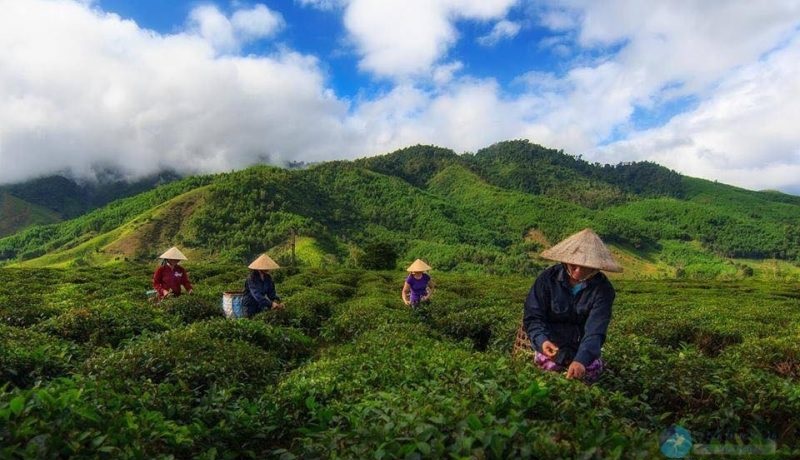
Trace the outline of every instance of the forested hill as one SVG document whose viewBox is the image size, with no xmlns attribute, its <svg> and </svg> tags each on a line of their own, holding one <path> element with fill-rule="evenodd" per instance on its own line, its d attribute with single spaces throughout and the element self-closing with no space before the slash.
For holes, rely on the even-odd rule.
<svg viewBox="0 0 800 460">
<path fill-rule="evenodd" d="M 118 199 L 139 194 L 156 186 L 176 180 L 180 177 L 176 173 L 167 171 L 134 181 L 128 181 L 110 172 L 105 173 L 95 181 L 80 181 L 59 175 L 42 177 L 19 183 L 0 186 L 0 237 L 12 234 L 27 227 L 37 224 L 49 224 L 76 217 Z"/>
<path fill-rule="evenodd" d="M 800 255 L 800 197 L 771 192 L 755 192 L 684 176 L 650 162 L 603 166 L 522 140 L 495 144 L 472 154 L 458 155 L 447 149 L 419 145 L 377 157 L 322 163 L 301 170 L 259 166 L 232 173 L 185 178 L 116 202 L 69 221 L 31 228 L 0 240 L 0 257 L 7 263 L 29 265 L 105 264 L 126 259 L 151 260 L 173 243 L 185 248 L 193 260 L 249 260 L 265 250 L 289 264 L 293 234 L 298 264 L 315 265 L 337 264 L 375 268 L 397 268 L 420 256 L 437 269 L 502 273 L 536 271 L 547 263 L 536 256 L 541 249 L 582 228 L 592 227 L 610 244 L 630 276 L 740 277 L 767 274 L 782 276 L 796 273 Z"/>
</svg>

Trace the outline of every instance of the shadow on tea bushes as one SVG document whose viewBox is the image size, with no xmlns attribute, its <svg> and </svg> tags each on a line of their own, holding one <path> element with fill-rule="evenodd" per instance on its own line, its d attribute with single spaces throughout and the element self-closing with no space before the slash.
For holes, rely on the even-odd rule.
<svg viewBox="0 0 800 460">
<path fill-rule="evenodd" d="M 183 295 L 183 296 L 172 298 L 168 298 L 161 302 L 158 307 L 168 314 L 177 316 L 183 324 L 189 324 L 207 319 L 223 317 L 223 313 L 220 305 L 198 295 Z"/>
<path fill-rule="evenodd" d="M 332 316 L 325 324 L 320 335 L 327 340 L 341 342 L 350 340 L 364 332 L 378 328 L 390 327 L 401 329 L 406 328 L 416 321 L 412 312 L 409 307 L 391 308 L 399 302 L 393 302 L 384 297 L 368 297 L 357 299 L 336 307 Z"/>
<path fill-rule="evenodd" d="M 794 416 L 800 409 L 800 401 L 790 401 L 785 383 L 773 376 L 760 375 L 744 364 L 752 356 L 747 352 L 739 356 L 733 353 L 723 358 L 711 358 L 688 346 L 675 350 L 666 349 L 653 344 L 649 339 L 627 336 L 610 338 L 605 349 L 606 370 L 598 385 L 610 391 L 616 391 L 647 404 L 655 414 L 669 414 L 665 422 L 676 423 L 703 435 L 697 440 L 706 442 L 713 440 L 731 441 L 739 437 L 746 439 L 763 435 L 782 440 L 797 439 L 800 428 Z"/>
<path fill-rule="evenodd" d="M 422 304 L 418 312 L 420 316 L 435 329 L 457 340 L 467 339 L 472 342 L 474 349 L 478 351 L 485 351 L 490 348 L 499 351 L 510 351 L 510 346 L 521 316 L 521 309 L 501 303 L 489 307 L 476 300 L 461 301 L 450 304 L 442 304 L 441 299 L 435 299 L 428 304 Z"/>
<path fill-rule="evenodd" d="M 244 319 L 232 320 L 218 319 L 195 324 L 187 330 L 198 336 L 204 337 L 208 340 L 220 340 L 243 341 L 264 351 L 276 354 L 282 360 L 288 362 L 295 362 L 306 358 L 311 354 L 312 340 L 297 329 L 273 325 L 258 321 Z"/>
<path fill-rule="evenodd" d="M 275 353 L 269 352 L 242 340 L 210 339 L 206 332 L 187 328 L 174 330 L 157 336 L 143 337 L 118 351 L 99 354 L 86 362 L 86 372 L 117 387 L 123 388 L 129 385 L 128 381 L 151 381 L 155 383 L 166 382 L 178 384 L 186 390 L 202 395 L 211 385 L 232 386 L 239 384 L 257 387 L 274 381 L 284 368 L 284 363 Z"/>
<path fill-rule="evenodd" d="M 93 347 L 102 346 L 116 347 L 123 341 L 140 335 L 145 332 L 159 332 L 168 330 L 177 324 L 173 316 L 166 314 L 161 308 L 145 303 L 116 302 L 107 304 L 99 304 L 86 307 L 74 308 L 57 316 L 36 325 L 35 329 L 39 331 Z"/>
<path fill-rule="evenodd" d="M 292 326 L 300 329 L 310 336 L 317 336 L 322 324 L 330 317 L 333 307 L 341 301 L 329 294 L 312 289 L 307 289 L 286 299 L 285 303 L 286 307 L 282 310 L 270 310 L 255 317 L 265 316 L 265 321 Z"/>
<path fill-rule="evenodd" d="M 16 387 L 28 387 L 39 381 L 49 380 L 55 377 L 65 375 L 74 369 L 76 361 L 81 361 L 75 356 L 81 356 L 80 351 L 75 345 L 63 340 L 30 330 L 0 325 L 0 384 L 7 382 Z"/>
<path fill-rule="evenodd" d="M 795 335 L 786 337 L 774 338 L 775 337 L 760 339 L 754 343 L 748 345 L 742 353 L 747 354 L 752 361 L 754 366 L 780 376 L 789 378 L 800 382 L 800 339 L 800 335 Z"/>
<path fill-rule="evenodd" d="M 27 327 L 35 324 L 62 313 L 63 309 L 43 303 L 41 296 L 16 295 L 0 297 L 0 324 L 5 324 L 10 326 Z"/>
</svg>

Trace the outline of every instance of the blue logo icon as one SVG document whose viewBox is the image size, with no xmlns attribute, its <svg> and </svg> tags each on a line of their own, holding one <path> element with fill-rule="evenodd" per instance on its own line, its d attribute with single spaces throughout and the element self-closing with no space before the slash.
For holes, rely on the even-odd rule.
<svg viewBox="0 0 800 460">
<path fill-rule="evenodd" d="M 660 437 L 661 444 L 660 451 L 668 458 L 675 459 L 684 458 L 690 453 L 692 446 L 692 440 L 689 431 L 678 425 L 674 425 L 664 431 Z"/>
</svg>

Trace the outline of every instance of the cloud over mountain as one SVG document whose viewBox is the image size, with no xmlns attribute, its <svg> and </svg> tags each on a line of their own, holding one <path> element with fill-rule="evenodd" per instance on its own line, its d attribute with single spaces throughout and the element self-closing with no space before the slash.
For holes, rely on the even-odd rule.
<svg viewBox="0 0 800 460">
<path fill-rule="evenodd" d="M 231 170 L 259 162 L 310 161 L 371 155 L 418 143 L 431 143 L 467 152 L 504 139 L 524 138 L 602 162 L 652 159 L 685 173 L 749 187 L 800 191 L 800 132 L 792 126 L 800 100 L 796 79 L 800 31 L 800 6 L 795 2 L 770 2 L 755 9 L 746 1 L 684 3 L 612 1 L 435 0 L 415 1 L 302 0 L 291 8 L 317 11 L 342 24 L 333 55 L 300 46 L 286 34 L 305 25 L 282 4 L 193 4 L 174 28 L 156 31 L 103 9 L 101 0 L 0 0 L 0 184 L 64 170 L 85 178 L 110 167 L 136 177 L 166 167 L 188 172 Z M 345 93 L 336 84 L 339 69 L 331 62 L 346 55 L 365 90 Z M 516 74 L 493 73 L 491 53 L 509 52 Z"/>
</svg>

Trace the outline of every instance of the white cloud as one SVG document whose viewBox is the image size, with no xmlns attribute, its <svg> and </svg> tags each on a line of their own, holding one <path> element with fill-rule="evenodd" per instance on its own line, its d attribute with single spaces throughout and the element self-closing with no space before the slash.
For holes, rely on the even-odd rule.
<svg viewBox="0 0 800 460">
<path fill-rule="evenodd" d="M 606 146 L 601 151 L 610 158 L 623 159 L 650 159 L 689 175 L 713 179 L 749 188 L 762 189 L 768 188 L 797 189 L 800 181 L 800 133 L 797 129 L 797 121 L 800 117 L 800 81 L 796 77 L 800 72 L 800 36 L 761 60 L 738 69 L 723 81 L 691 112 L 677 116 L 663 126 L 635 134 L 629 139 Z"/>
<path fill-rule="evenodd" d="M 231 18 L 231 23 L 236 31 L 240 33 L 242 37 L 248 40 L 253 40 L 270 37 L 279 31 L 284 25 L 283 17 L 279 14 L 271 10 L 262 4 L 258 4 L 249 9 L 242 9 L 235 11 Z"/>
<path fill-rule="evenodd" d="M 190 13 L 189 18 L 190 27 L 196 33 L 211 44 L 218 53 L 237 53 L 242 45 L 251 41 L 272 36 L 283 27 L 284 23 L 282 16 L 260 4 L 248 9 L 238 9 L 229 19 L 214 5 L 209 5 L 196 6 Z"/>
<path fill-rule="evenodd" d="M 136 24 L 71 1 L 5 0 L 0 21 L 0 165 L 0 182 L 8 182 L 64 170 L 90 178 L 98 168 L 115 167 L 131 175 L 147 174 L 163 168 L 175 168 L 182 171 L 221 171 L 243 167 L 266 158 L 319 160 L 339 156 L 346 146 L 358 146 L 346 124 L 348 105 L 330 93 L 315 58 L 288 51 L 268 57 L 218 56 L 214 44 L 190 32 L 164 36 L 138 28 Z"/>
<path fill-rule="evenodd" d="M 495 24 L 492 30 L 489 34 L 477 38 L 478 43 L 484 46 L 494 46 L 501 41 L 515 37 L 519 32 L 522 26 L 518 23 L 507 20 L 501 20 Z"/>
<path fill-rule="evenodd" d="M 706 2 L 643 2 L 620 0 L 599 3 L 587 0 L 551 1 L 551 8 L 540 13 L 543 22 L 561 34 L 549 40 L 561 44 L 574 38 L 573 52 L 592 51 L 575 59 L 573 67 L 557 83 L 551 80 L 530 89 L 546 107 L 533 125 L 532 131 L 546 136 L 551 132 L 566 133 L 551 145 L 576 153 L 588 153 L 599 161 L 629 161 L 635 158 L 654 160 L 705 177 L 743 177 L 732 172 L 746 162 L 755 171 L 759 162 L 769 163 L 771 155 L 785 158 L 787 152 L 800 148 L 800 135 L 785 123 L 786 112 L 799 93 L 790 74 L 775 76 L 775 81 L 764 85 L 782 90 L 774 99 L 747 97 L 759 91 L 756 86 L 743 93 L 730 93 L 716 104 L 718 115 L 733 109 L 729 101 L 748 101 L 745 107 L 736 107 L 737 116 L 727 115 L 711 127 L 706 119 L 711 102 L 724 93 L 722 82 L 728 83 L 746 67 L 751 73 L 767 73 L 763 56 L 796 35 L 800 21 L 800 5 L 796 2 L 772 2 L 756 10 L 746 1 Z M 658 110 L 658 105 L 688 95 L 706 102 L 694 112 L 685 114 L 677 119 L 686 120 L 679 128 L 638 134 L 634 130 L 633 117 L 636 107 Z M 619 134 L 630 136 L 630 142 L 617 142 L 606 148 L 594 147 Z M 769 176 L 754 174 L 748 184 L 770 180 Z M 772 126 L 768 131 L 748 124 Z M 771 139 L 782 139 L 780 146 Z"/>
<path fill-rule="evenodd" d="M 409 85 L 400 85 L 381 97 L 360 103 L 353 119 L 368 138 L 367 151 L 373 153 L 388 151 L 418 143 L 425 143 L 446 146 L 460 152 L 477 150 L 498 141 L 518 137 L 525 128 L 524 120 L 533 104 L 527 101 L 502 99 L 500 88 L 494 80 L 476 80 L 462 79 L 453 82 L 444 92 L 427 92 Z"/>
<path fill-rule="evenodd" d="M 360 65 L 362 69 L 383 77 L 400 78 L 428 73 L 459 37 L 454 22 L 459 19 L 486 20 L 502 18 L 518 0 L 383 0 L 378 2 L 371 0 L 350 0 L 345 11 L 345 25 L 361 57 Z"/>
<path fill-rule="evenodd" d="M 337 8 L 342 7 L 347 3 L 347 0 L 294 0 L 303 6 L 315 8 L 320 10 L 327 11 L 333 10 Z"/>
<path fill-rule="evenodd" d="M 512 94 L 493 78 L 471 77 L 469 56 L 450 56 L 462 20 L 502 23 L 516 1 L 446 0 L 342 0 L 329 3 L 339 8 L 363 69 L 393 82 L 384 94 L 341 100 L 331 90 L 317 58 L 287 49 L 267 56 L 238 56 L 238 50 L 251 40 L 274 37 L 284 25 L 281 15 L 261 5 L 224 14 L 213 5 L 194 8 L 184 30 L 164 36 L 102 11 L 89 2 L 62 0 L 0 0 L 0 183 L 65 170 L 90 177 L 97 168 L 115 167 L 135 176 L 170 166 L 186 172 L 231 170 L 264 160 L 320 160 L 377 154 L 421 142 L 470 152 L 500 140 L 521 138 L 600 161 L 653 160 L 687 173 L 753 188 L 777 188 L 800 191 L 800 133 L 793 124 L 800 118 L 800 91 L 796 77 L 800 72 L 800 6 L 795 2 L 769 2 L 754 12 L 747 2 L 648 2 L 645 8 L 638 3 L 614 0 L 603 7 L 587 0 L 551 0 L 536 12 L 557 34 L 538 46 L 564 49 L 569 59 L 551 73 L 532 61 L 529 71 L 515 79 Z M 686 95 L 697 101 L 696 107 L 652 129 L 637 132 L 634 114 L 638 108 L 658 112 L 659 106 Z M 321 9 L 326 0 L 297 0 Z"/>
<path fill-rule="evenodd" d="M 434 67 L 432 79 L 433 78 L 434 83 L 440 86 L 446 85 L 452 81 L 455 75 L 455 73 L 463 69 L 463 63 L 459 61 L 453 62 Z"/>
</svg>

